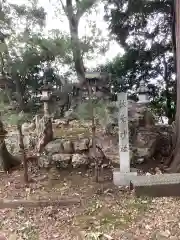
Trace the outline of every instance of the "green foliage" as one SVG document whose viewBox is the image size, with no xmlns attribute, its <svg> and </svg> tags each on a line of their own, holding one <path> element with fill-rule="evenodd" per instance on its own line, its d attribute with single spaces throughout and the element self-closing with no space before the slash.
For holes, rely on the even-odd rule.
<svg viewBox="0 0 180 240">
<path fill-rule="evenodd" d="M 109 26 L 109 29 L 112 35 L 125 51 L 124 56 L 119 56 L 105 66 L 99 67 L 104 70 L 104 69 L 116 76 L 114 77 L 112 82 L 115 92 L 127 89 L 130 89 L 134 91 L 139 87 L 139 82 L 143 79 L 148 83 L 153 80 L 154 89 L 158 89 L 152 93 L 152 99 L 157 98 L 160 102 L 161 108 L 165 109 L 164 114 L 169 118 L 174 118 L 174 109 L 170 107 L 175 105 L 175 91 L 171 91 L 175 86 L 175 58 L 174 54 L 175 46 L 175 32 L 174 9 L 174 1 L 166 1 L 152 0 L 144 1 L 140 0 L 134 1 L 122 0 L 118 1 L 112 0 L 108 0 L 105 9 L 106 11 L 105 18 Z M 159 108 L 159 104 L 153 104 L 153 106 Z"/>
<path fill-rule="evenodd" d="M 21 125 L 25 122 L 29 121 L 30 117 L 29 119 L 29 115 L 22 112 L 18 113 L 20 114 L 14 113 L 10 114 L 7 120 L 9 124 L 14 125 Z"/>
<path fill-rule="evenodd" d="M 92 118 L 92 107 L 93 109 L 93 116 L 95 119 L 96 123 L 100 124 L 101 126 L 105 126 L 109 120 L 109 115 L 108 113 L 106 104 L 103 101 L 99 100 L 88 100 L 88 101 L 83 103 L 78 106 L 76 113 L 77 118 L 80 120 L 91 120 Z"/>
</svg>

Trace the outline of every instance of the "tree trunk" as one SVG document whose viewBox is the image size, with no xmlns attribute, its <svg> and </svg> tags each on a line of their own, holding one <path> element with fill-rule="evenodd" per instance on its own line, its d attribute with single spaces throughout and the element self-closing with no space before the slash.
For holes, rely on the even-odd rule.
<svg viewBox="0 0 180 240">
<path fill-rule="evenodd" d="M 82 57 L 81 46 L 78 34 L 78 27 L 79 23 L 75 16 L 74 16 L 70 18 L 69 17 L 69 22 L 71 38 L 71 42 L 73 55 L 73 60 L 75 65 L 75 69 L 77 74 L 78 80 L 81 82 L 79 83 L 84 83 L 85 79 L 85 74 L 83 61 Z"/>
<path fill-rule="evenodd" d="M 9 172 L 12 169 L 20 165 L 21 163 L 20 159 L 17 158 L 11 155 L 8 151 L 6 147 L 5 141 L 1 140 L 0 141 L 0 160 L 2 167 L 5 172 Z"/>
<path fill-rule="evenodd" d="M 166 63 L 165 55 L 163 60 L 164 68 L 164 76 L 163 76 L 165 83 L 165 87 L 166 91 L 165 89 L 166 101 L 166 116 L 168 119 L 168 124 L 172 125 L 170 124 L 174 121 L 173 116 L 172 105 L 171 107 L 172 103 L 172 99 L 171 94 L 169 90 L 169 84 L 170 80 L 168 76 L 167 61 Z"/>
<path fill-rule="evenodd" d="M 177 65 L 176 58 L 176 19 L 175 14 L 176 16 L 175 7 L 175 0 L 173 0 L 171 4 L 172 4 L 171 7 L 171 17 L 172 21 L 171 24 L 172 28 L 171 26 L 172 32 L 172 41 L 173 47 L 174 59 L 175 63 L 174 61 L 175 68 L 175 72 L 176 70 L 176 63 Z"/>
<path fill-rule="evenodd" d="M 19 107 L 19 111 L 24 111 L 25 109 L 25 105 L 22 92 L 21 84 L 20 80 L 18 76 L 15 76 L 14 80 L 15 78 L 16 93 L 17 93 L 16 97 L 17 95 L 17 100 Z"/>
<path fill-rule="evenodd" d="M 19 133 L 19 138 L 20 144 L 19 142 L 20 149 L 22 153 L 23 160 L 24 172 L 24 179 L 25 183 L 28 183 L 28 167 L 26 155 L 25 150 L 23 138 L 22 129 L 22 125 L 18 124 L 17 128 Z"/>
<path fill-rule="evenodd" d="M 4 128 L 2 121 L 0 119 L 0 163 L 4 171 L 8 172 L 13 168 L 19 166 L 21 163 L 21 161 L 15 157 L 10 154 L 7 149 L 5 142 L 5 136 L 7 133 L 7 132 Z"/>
<path fill-rule="evenodd" d="M 170 166 L 170 171 L 173 172 L 180 172 L 180 0 L 176 0 L 175 2 L 176 4 L 175 8 L 176 12 L 176 59 L 177 85 L 177 95 L 176 110 L 176 114 L 175 125 L 176 129 L 174 139 L 175 141 L 173 155 L 173 160 Z"/>
<path fill-rule="evenodd" d="M 99 163 L 97 158 L 96 145 L 96 130 L 95 115 L 93 103 L 93 101 L 92 94 L 93 96 L 92 90 L 90 85 L 89 84 L 88 89 L 89 100 L 91 104 L 90 108 L 91 114 L 92 127 L 91 125 L 92 131 L 92 147 L 93 153 L 95 164 L 95 181 L 98 182 L 99 182 Z"/>
</svg>

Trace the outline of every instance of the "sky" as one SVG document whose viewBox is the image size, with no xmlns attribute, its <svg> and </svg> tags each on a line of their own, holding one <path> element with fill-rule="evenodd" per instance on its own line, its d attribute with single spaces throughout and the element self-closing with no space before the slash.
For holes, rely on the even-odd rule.
<svg viewBox="0 0 180 240">
<path fill-rule="evenodd" d="M 45 11 L 47 12 L 46 25 L 46 32 L 48 32 L 48 30 L 54 29 L 58 29 L 62 31 L 69 32 L 69 27 L 68 23 L 67 18 L 61 15 L 61 17 L 57 17 L 56 13 L 59 8 L 60 10 L 60 4 L 57 2 L 61 2 L 58 0 L 39 0 L 39 4 L 44 7 Z M 93 60 L 89 60 L 85 62 L 85 66 L 87 63 L 88 67 L 88 68 L 92 68 L 98 66 L 96 65 L 101 64 L 111 60 L 118 54 L 124 52 L 116 42 L 111 40 L 109 45 L 109 49 L 103 56 L 99 55 Z M 106 22 L 103 20 L 104 10 L 102 5 L 100 5 L 96 10 L 98 11 L 89 17 L 91 18 L 91 19 L 96 21 L 97 27 L 101 29 L 102 31 L 102 36 L 105 38 L 109 38 L 109 31 L 108 31 Z M 87 23 L 85 18 L 81 18 L 83 19 L 80 21 L 79 30 L 79 35 L 82 36 L 86 34 L 91 34 L 90 30 L 88 28 Z M 16 4 L 23 4 L 28 2 L 28 0 L 9 0 L 9 2 Z"/>
</svg>

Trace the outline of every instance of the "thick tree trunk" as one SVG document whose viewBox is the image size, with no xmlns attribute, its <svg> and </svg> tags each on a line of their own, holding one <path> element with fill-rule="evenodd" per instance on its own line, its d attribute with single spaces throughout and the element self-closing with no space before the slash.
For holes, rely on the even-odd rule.
<svg viewBox="0 0 180 240">
<path fill-rule="evenodd" d="M 18 159 L 14 157 L 8 152 L 5 142 L 5 136 L 7 133 L 7 132 L 4 128 L 2 121 L 0 121 L 0 161 L 1 167 L 2 167 L 4 171 L 9 172 L 9 170 L 15 167 L 20 165 L 21 163 L 22 162 Z"/>
<path fill-rule="evenodd" d="M 17 158 L 11 155 L 8 151 L 6 147 L 5 141 L 0 140 L 0 162 L 2 167 L 5 172 L 9 172 L 12 169 L 20 165 L 21 163 L 20 159 Z"/>
<path fill-rule="evenodd" d="M 4 171 L 8 172 L 10 170 L 15 167 L 19 166 L 21 163 L 21 161 L 15 157 L 10 154 L 7 149 L 5 142 L 5 136 L 7 133 L 7 132 L 4 128 L 2 121 L 0 119 L 0 164 Z"/>
<path fill-rule="evenodd" d="M 169 86 L 170 88 L 169 84 L 170 80 L 168 76 L 167 61 L 166 63 L 165 55 L 163 60 L 164 68 L 164 76 L 163 76 L 165 83 L 166 87 L 165 85 L 166 91 L 165 90 L 166 98 L 166 116 L 168 119 L 168 124 L 170 124 L 171 125 L 174 120 L 173 118 L 174 116 L 173 117 L 172 105 L 171 107 L 172 103 L 172 99 L 171 94 L 169 90 Z"/>
<path fill-rule="evenodd" d="M 176 110 L 176 114 L 175 125 L 176 129 L 174 138 L 175 142 L 174 146 L 173 157 L 174 157 L 172 162 L 170 166 L 170 171 L 173 172 L 180 172 L 180 0 L 176 0 L 176 7 L 175 5 L 176 13 L 176 61 L 177 79 L 177 95 Z"/>
<path fill-rule="evenodd" d="M 70 18 L 69 19 L 69 24 L 70 28 L 71 40 L 73 55 L 73 60 L 75 65 L 75 69 L 77 74 L 78 80 L 81 82 L 79 83 L 84 83 L 85 79 L 85 74 L 83 61 L 82 57 L 81 46 L 78 34 L 78 25 L 79 23 L 75 16 L 74 16 Z"/>
<path fill-rule="evenodd" d="M 171 25 L 172 23 L 172 29 L 171 27 L 172 31 L 172 39 L 173 49 L 174 55 L 175 65 L 174 63 L 175 67 L 175 72 L 176 70 L 176 21 L 175 14 L 176 16 L 175 7 L 175 0 L 171 2 L 171 17 L 172 21 Z"/>
<path fill-rule="evenodd" d="M 88 87 L 89 100 L 91 104 L 90 109 L 91 113 L 92 129 L 92 147 L 93 153 L 95 164 L 95 181 L 98 182 L 99 182 L 99 163 L 97 158 L 96 145 L 96 130 L 95 115 L 93 103 L 93 97 L 92 99 L 93 94 L 90 84 Z"/>
</svg>

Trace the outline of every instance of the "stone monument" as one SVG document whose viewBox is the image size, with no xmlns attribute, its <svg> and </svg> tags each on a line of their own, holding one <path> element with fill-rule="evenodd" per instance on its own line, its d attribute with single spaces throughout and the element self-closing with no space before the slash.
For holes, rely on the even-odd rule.
<svg viewBox="0 0 180 240">
<path fill-rule="evenodd" d="M 128 111 L 127 104 L 128 106 L 127 98 L 127 94 L 125 93 L 120 93 L 118 96 L 119 113 L 119 117 L 118 121 L 119 125 L 119 147 L 120 165 L 120 172 L 130 172 L 130 160 L 129 145 L 129 141 L 128 122 Z"/>
<path fill-rule="evenodd" d="M 120 165 L 120 169 L 114 169 L 113 176 L 113 180 L 115 185 L 122 186 L 126 186 L 130 185 L 130 181 L 131 181 L 133 177 L 137 175 L 137 173 L 135 170 L 131 170 L 130 167 L 130 159 L 129 142 L 129 138 L 128 119 L 128 108 L 127 93 L 118 93 L 118 105 L 119 113 L 118 117 L 119 129 L 119 149 Z"/>
<path fill-rule="evenodd" d="M 114 169 L 113 176 L 113 180 L 115 185 L 122 186 L 130 186 L 130 182 L 137 176 L 137 172 L 135 169 L 131 169 L 130 167 L 131 161 L 130 157 L 129 140 L 128 116 L 128 106 L 127 93 L 118 93 L 118 106 L 119 112 L 118 116 L 119 134 L 119 151 L 120 165 L 120 169 Z M 149 98 L 148 94 L 149 92 L 144 81 L 143 80 L 140 82 L 140 86 L 138 90 L 139 95 L 138 93 L 139 100 L 137 104 L 145 104 L 145 105 L 149 102 Z"/>
</svg>

